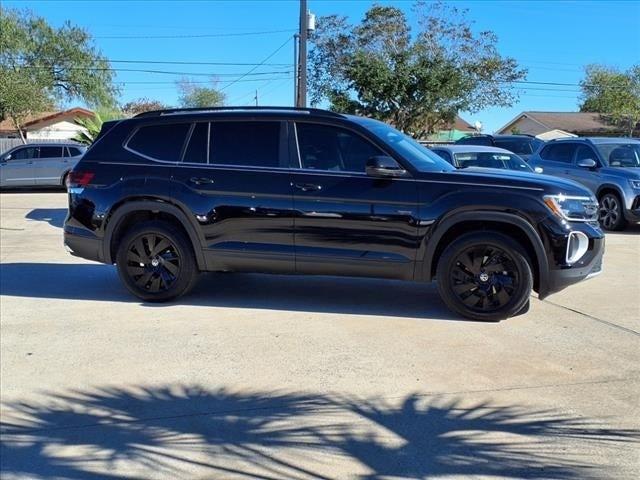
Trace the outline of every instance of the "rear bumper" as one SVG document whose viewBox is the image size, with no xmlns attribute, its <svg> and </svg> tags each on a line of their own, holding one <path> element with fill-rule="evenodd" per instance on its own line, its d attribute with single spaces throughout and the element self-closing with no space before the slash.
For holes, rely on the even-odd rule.
<svg viewBox="0 0 640 480">
<path fill-rule="evenodd" d="M 90 260 L 100 262 L 104 262 L 102 251 L 102 241 L 87 230 L 82 229 L 65 225 L 63 237 L 65 247 L 72 255 Z"/>
</svg>

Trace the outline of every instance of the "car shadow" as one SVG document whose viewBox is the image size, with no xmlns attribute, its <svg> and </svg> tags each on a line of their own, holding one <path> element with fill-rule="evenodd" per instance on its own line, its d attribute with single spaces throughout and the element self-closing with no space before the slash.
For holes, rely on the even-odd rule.
<svg viewBox="0 0 640 480">
<path fill-rule="evenodd" d="M 446 320 L 463 320 L 450 312 L 441 301 L 434 284 L 430 284 L 360 278 L 230 273 L 203 273 L 192 293 L 169 303 L 142 303 L 149 308 L 162 308 L 168 305 L 185 305 L 312 312 L 423 318 Z M 0 270 L 0 294 L 6 296 L 123 302 L 140 302 L 121 285 L 115 266 L 89 263 L 77 264 L 34 263 L 2 263 Z"/>
<path fill-rule="evenodd" d="M 68 211 L 66 208 L 36 208 L 28 212 L 24 217 L 30 220 L 41 221 L 46 222 L 53 226 L 58 228 L 62 228 Z"/>
<path fill-rule="evenodd" d="M 639 430 L 606 427 L 596 420 L 528 406 L 498 404 L 491 400 L 468 402 L 457 396 L 438 397 L 409 394 L 390 401 L 383 397 L 356 398 L 324 393 L 245 389 L 241 391 L 177 383 L 162 385 L 107 386 L 44 392 L 43 400 L 21 399 L 4 403 L 0 431 L 1 471 L 9 476 L 29 478 L 104 479 L 123 478 L 117 468 L 125 468 L 140 475 L 126 478 L 151 478 L 140 474 L 146 472 L 162 478 L 191 478 L 197 469 L 202 478 L 239 478 L 319 480 L 345 478 L 347 472 L 337 473 L 332 462 L 349 462 L 350 468 L 366 466 L 367 473 L 352 478 L 379 480 L 383 478 L 431 478 L 467 476 L 542 479 L 585 479 L 609 477 L 608 472 L 585 453 L 593 449 L 614 451 L 627 443 L 629 449 L 640 440 Z"/>
</svg>

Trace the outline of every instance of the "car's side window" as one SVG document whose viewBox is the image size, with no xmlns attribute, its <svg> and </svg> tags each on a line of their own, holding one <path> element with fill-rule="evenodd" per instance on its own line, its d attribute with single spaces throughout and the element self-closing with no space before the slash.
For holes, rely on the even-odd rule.
<svg viewBox="0 0 640 480">
<path fill-rule="evenodd" d="M 73 157 L 81 155 L 81 153 L 82 153 L 80 149 L 75 147 L 66 147 L 67 151 L 67 152 L 65 156 L 69 155 L 67 156 Z"/>
<path fill-rule="evenodd" d="M 46 158 L 59 158 L 63 157 L 63 147 L 53 146 L 41 146 L 40 149 L 40 153 L 39 158 L 43 159 Z"/>
<path fill-rule="evenodd" d="M 165 161 L 179 161 L 185 141 L 191 125 L 190 123 L 181 123 L 179 124 L 163 124 L 143 126 L 139 128 L 129 140 L 126 146 L 131 151 L 153 159 Z"/>
<path fill-rule="evenodd" d="M 280 136 L 281 122 L 275 121 L 215 121 L 210 123 L 209 163 L 217 165 L 249 166 L 260 167 L 285 167 L 281 164 L 280 145 Z M 287 161 L 283 155 L 282 161 Z"/>
<path fill-rule="evenodd" d="M 471 136 L 469 137 L 464 137 L 456 142 L 458 144 L 468 145 L 489 146 L 493 145 L 491 138 L 482 136 Z"/>
<path fill-rule="evenodd" d="M 21 160 L 37 158 L 38 154 L 38 147 L 27 147 L 14 151 L 11 155 L 11 160 Z"/>
<path fill-rule="evenodd" d="M 297 136 L 301 167 L 305 169 L 332 171 L 341 171 L 361 173 L 366 172 L 366 163 L 371 157 L 384 154 L 381 150 L 360 135 L 345 129 L 333 126 L 309 123 L 296 123 Z"/>
<path fill-rule="evenodd" d="M 183 158 L 183 162 L 188 163 L 208 163 L 209 151 L 209 125 L 208 121 L 203 123 L 195 123 Z"/>
<path fill-rule="evenodd" d="M 597 162 L 597 157 L 593 149 L 586 145 L 579 145 L 577 148 L 575 161 L 577 162 L 581 160 L 589 159 L 593 160 Z"/>
<path fill-rule="evenodd" d="M 540 155 L 543 160 L 552 161 L 562 163 L 572 163 L 576 146 L 576 144 L 570 143 L 556 143 L 558 144 L 549 145 L 543 149 Z"/>
<path fill-rule="evenodd" d="M 451 156 L 447 151 L 439 149 L 433 149 L 432 151 L 448 162 L 448 163 L 453 164 L 453 160 Z"/>
</svg>

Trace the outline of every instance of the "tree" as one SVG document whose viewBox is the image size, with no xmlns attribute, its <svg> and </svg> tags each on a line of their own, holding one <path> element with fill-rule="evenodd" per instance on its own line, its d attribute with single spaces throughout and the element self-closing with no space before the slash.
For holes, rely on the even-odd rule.
<svg viewBox="0 0 640 480">
<path fill-rule="evenodd" d="M 50 26 L 42 17 L 38 17 L 29 12 L 4 8 L 0 13 L 0 119 L 10 118 L 22 136 L 22 123 L 29 114 L 51 108 L 58 102 L 80 99 L 92 106 L 113 104 L 117 91 L 113 84 L 113 73 L 106 58 L 93 46 L 91 36 L 86 31 L 67 22 L 58 28 Z"/>
<path fill-rule="evenodd" d="M 186 78 L 184 78 L 177 82 L 179 94 L 179 103 L 182 107 L 189 108 L 207 107 L 220 106 L 224 104 L 226 97 L 224 93 L 215 88 L 215 80 L 212 81 L 212 87 L 201 86 Z"/>
<path fill-rule="evenodd" d="M 107 107 L 100 107 L 96 109 L 93 117 L 83 117 L 75 119 L 75 123 L 83 127 L 84 131 L 79 132 L 72 140 L 89 145 L 94 142 L 101 130 L 104 122 L 123 118 L 123 113 L 116 109 Z"/>
<path fill-rule="evenodd" d="M 145 97 L 146 98 L 140 98 L 126 103 L 122 106 L 122 110 L 125 115 L 130 116 L 134 116 L 138 114 L 150 111 L 166 109 L 168 107 L 161 102 L 157 100 L 151 100 Z"/>
<path fill-rule="evenodd" d="M 582 100 L 581 111 L 588 112 L 596 112 L 602 114 L 604 118 L 625 129 L 629 136 L 633 136 L 634 131 L 640 119 L 640 65 L 636 65 L 624 72 L 614 68 L 593 64 L 585 67 L 585 77 L 580 83 L 582 94 Z"/>
<path fill-rule="evenodd" d="M 309 88 L 312 105 L 328 100 L 331 109 L 370 116 L 393 124 L 400 129 L 419 137 L 428 133 L 433 133 L 451 123 L 459 111 L 464 110 L 474 113 L 489 106 L 510 106 L 517 98 L 512 83 L 525 77 L 527 70 L 520 69 L 514 59 L 503 57 L 497 51 L 495 34 L 487 31 L 474 33 L 465 11 L 441 3 L 431 4 L 419 2 L 413 7 L 418 19 L 419 31 L 413 36 L 404 12 L 396 7 L 375 5 L 367 11 L 361 24 L 351 26 L 345 17 L 334 15 L 317 19 L 317 28 L 311 39 L 313 47 L 309 56 Z"/>
</svg>

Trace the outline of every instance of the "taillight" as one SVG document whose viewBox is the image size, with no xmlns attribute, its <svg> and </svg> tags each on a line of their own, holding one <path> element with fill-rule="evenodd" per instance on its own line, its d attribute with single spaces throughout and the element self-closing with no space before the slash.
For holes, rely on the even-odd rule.
<svg viewBox="0 0 640 480">
<path fill-rule="evenodd" d="M 83 187 L 89 184 L 95 175 L 93 172 L 79 171 L 71 171 L 67 176 L 66 184 L 67 188 L 77 186 Z"/>
</svg>

